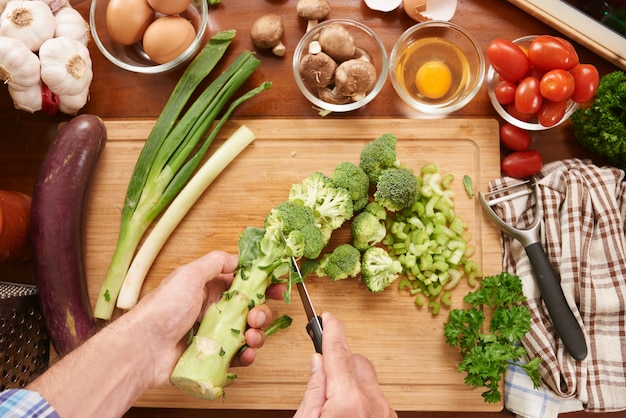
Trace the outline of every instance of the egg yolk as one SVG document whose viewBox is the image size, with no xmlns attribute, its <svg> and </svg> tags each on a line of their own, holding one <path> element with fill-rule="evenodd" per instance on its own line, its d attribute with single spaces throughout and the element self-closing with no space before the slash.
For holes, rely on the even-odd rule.
<svg viewBox="0 0 626 418">
<path fill-rule="evenodd" d="M 450 70 L 447 65 L 440 61 L 429 61 L 422 65 L 418 70 L 415 79 L 415 84 L 420 94 L 430 99 L 438 99 L 444 96 L 450 89 L 452 76 Z"/>
</svg>

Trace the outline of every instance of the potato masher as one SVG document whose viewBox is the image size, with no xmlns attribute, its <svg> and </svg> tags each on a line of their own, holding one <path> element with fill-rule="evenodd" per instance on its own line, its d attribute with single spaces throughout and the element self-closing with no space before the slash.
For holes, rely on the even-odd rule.
<svg viewBox="0 0 626 418">
<path fill-rule="evenodd" d="M 535 182 L 527 180 L 502 188 L 493 190 L 483 195 L 480 191 L 478 194 L 481 205 L 492 222 L 503 232 L 520 242 L 523 246 L 529 258 L 535 277 L 536 282 L 554 328 L 572 357 L 577 360 L 583 360 L 587 355 L 587 346 L 583 332 L 568 304 L 560 284 L 560 276 L 550 262 L 541 244 L 540 237 L 541 219 L 543 215 L 537 196 Z M 507 201 L 533 193 L 536 201 L 533 223 L 526 229 L 518 229 L 506 223 L 493 211 L 492 206 Z"/>
</svg>

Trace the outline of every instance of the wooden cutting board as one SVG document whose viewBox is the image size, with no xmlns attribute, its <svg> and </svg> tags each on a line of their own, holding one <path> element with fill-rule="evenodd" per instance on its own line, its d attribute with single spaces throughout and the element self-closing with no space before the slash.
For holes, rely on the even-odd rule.
<svg viewBox="0 0 626 418">
<path fill-rule="evenodd" d="M 477 250 L 474 257 L 486 275 L 502 272 L 499 233 L 482 213 L 478 200 L 467 198 L 461 179 L 466 174 L 472 177 L 475 190 L 486 190 L 488 181 L 499 176 L 499 145 L 497 121 L 490 119 L 446 119 L 431 120 L 392 119 L 249 119 L 229 122 L 214 145 L 222 141 L 241 124 L 246 124 L 258 137 L 213 183 L 179 226 L 159 255 L 144 286 L 144 294 L 152 289 L 176 267 L 212 250 L 220 249 L 236 252 L 238 237 L 246 226 L 262 226 L 264 218 L 271 208 L 287 198 L 289 187 L 316 170 L 329 174 L 342 161 L 358 162 L 360 150 L 365 143 L 389 131 L 398 137 L 397 151 L 400 160 L 418 170 L 425 164 L 435 162 L 443 173 L 451 172 L 456 176 L 453 185 L 457 214 L 465 219 Z M 488 411 L 502 409 L 502 404 L 484 404 L 479 391 L 468 388 L 456 368 L 460 358 L 458 352 L 445 344 L 442 329 L 448 313 L 443 308 L 437 317 L 414 304 L 413 298 L 392 286 L 379 294 L 372 294 L 356 279 L 333 283 L 326 279 L 312 277 L 308 280 L 311 297 L 318 311 L 330 311 L 344 321 L 352 351 L 364 354 L 372 361 L 384 392 L 396 410 Z M 269 301 L 276 315 L 287 314 L 293 318 L 292 326 L 269 338 L 252 366 L 235 370 L 239 379 L 226 391 L 226 399 L 211 402 L 193 398 L 170 386 L 151 390 L 138 401 L 137 406 L 233 409 L 296 409 L 306 386 L 313 346 L 304 329 L 306 320 L 299 298 L 288 305 L 281 301 Z M 108 120 L 107 125 L 109 138 L 97 171 L 89 198 L 86 223 L 86 265 L 91 299 L 93 304 L 114 248 L 127 185 L 137 157 L 153 124 L 152 120 Z M 454 291 L 453 307 L 461 307 L 462 298 L 470 289 L 464 280 Z M 347 239 L 347 231 L 341 229 L 333 238 L 334 244 Z"/>
</svg>

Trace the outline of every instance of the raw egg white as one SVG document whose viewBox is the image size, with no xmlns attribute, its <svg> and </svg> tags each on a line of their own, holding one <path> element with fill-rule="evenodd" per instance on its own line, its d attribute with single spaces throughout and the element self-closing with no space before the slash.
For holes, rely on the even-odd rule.
<svg viewBox="0 0 626 418">
<path fill-rule="evenodd" d="M 107 6 L 106 15 L 106 23 L 109 34 L 114 41 L 123 45 L 131 45 L 141 40 L 145 31 L 154 19 L 154 10 L 151 8 L 146 0 L 111 0 Z"/>
<path fill-rule="evenodd" d="M 143 38 L 143 49 L 153 62 L 162 64 L 170 61 L 182 54 L 194 41 L 196 34 L 193 25 L 185 18 L 178 16 L 165 16 L 157 19 L 146 29 Z"/>
<path fill-rule="evenodd" d="M 179 14 L 185 11 L 190 4 L 191 0 L 147 0 L 150 6 L 156 11 L 165 15 L 174 15 Z"/>
</svg>

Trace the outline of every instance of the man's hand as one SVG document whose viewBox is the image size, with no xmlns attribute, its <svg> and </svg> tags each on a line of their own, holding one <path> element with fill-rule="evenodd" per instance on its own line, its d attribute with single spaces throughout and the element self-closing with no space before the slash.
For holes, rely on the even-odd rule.
<svg viewBox="0 0 626 418">
<path fill-rule="evenodd" d="M 324 326 L 323 335 L 323 356 L 315 353 L 312 360 L 312 373 L 303 398 L 294 418 L 343 418 L 351 416 L 363 418 L 397 418 L 397 414 L 391 408 L 378 384 L 375 372 L 370 362 L 364 356 L 353 354 L 347 343 L 343 324 L 336 318 L 328 313 L 322 313 L 322 321 Z"/>
</svg>

